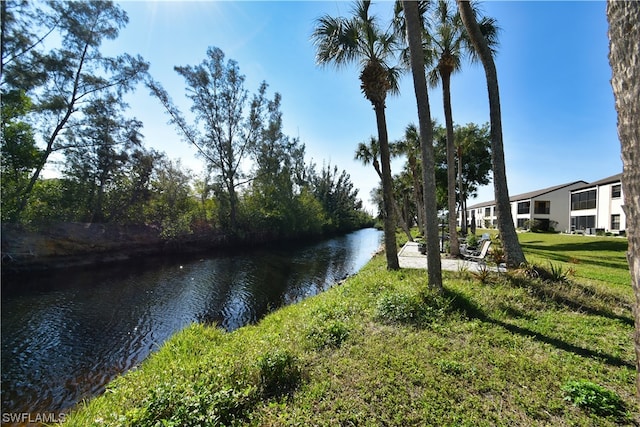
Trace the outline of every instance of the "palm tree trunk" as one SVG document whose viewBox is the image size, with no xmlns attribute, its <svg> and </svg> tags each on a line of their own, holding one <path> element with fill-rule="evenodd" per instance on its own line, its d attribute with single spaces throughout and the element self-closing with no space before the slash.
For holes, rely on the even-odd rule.
<svg viewBox="0 0 640 427">
<path fill-rule="evenodd" d="M 640 3 L 635 1 L 608 1 L 607 6 L 610 46 L 609 59 L 612 69 L 612 85 L 618 117 L 618 133 L 621 144 L 623 167 L 622 183 L 628 240 L 628 251 L 627 256 L 635 298 L 634 314 L 635 320 L 635 329 L 634 338 L 636 358 L 636 396 L 640 402 L 640 64 L 638 60 L 640 56 Z"/>
<path fill-rule="evenodd" d="M 456 257 L 460 255 L 456 224 L 456 193 L 455 189 L 456 185 L 455 160 L 455 153 L 454 134 L 450 92 L 450 73 L 441 73 L 444 113 L 445 114 L 447 157 L 448 205 L 449 217 L 448 221 L 450 240 L 450 254 Z"/>
<path fill-rule="evenodd" d="M 486 76 L 490 111 L 490 131 L 492 147 L 491 154 L 492 159 L 497 220 L 507 265 L 509 267 L 516 267 L 526 261 L 518 240 L 512 216 L 507 183 L 502 134 L 499 90 L 496 67 L 490 50 L 475 18 L 469 0 L 457 0 L 462 20 L 472 42 L 482 61 Z"/>
<path fill-rule="evenodd" d="M 414 186 L 413 191 L 417 209 L 417 218 L 418 226 L 419 230 L 423 231 L 425 226 L 424 219 L 424 200 L 421 181 L 417 163 L 415 157 L 411 156 L 409 159 L 409 164 L 411 171 Z"/>
<path fill-rule="evenodd" d="M 394 203 L 393 203 L 395 211 L 396 218 L 401 228 L 407 237 L 409 242 L 410 241 L 415 241 L 414 240 L 411 234 L 410 229 L 404 216 L 394 197 Z"/>
<path fill-rule="evenodd" d="M 393 194 L 393 189 L 390 164 L 390 152 L 386 122 L 385 108 L 384 104 L 374 103 L 378 132 L 378 138 L 380 146 L 380 159 L 382 171 L 383 202 L 384 210 L 384 231 L 385 251 L 388 270 L 396 270 L 400 269 L 397 252 L 397 244 L 395 232 L 396 228 L 395 213 L 395 205 Z"/>
<path fill-rule="evenodd" d="M 403 0 L 412 71 L 419 121 L 423 170 L 424 199 L 425 209 L 425 233 L 427 249 L 428 282 L 430 287 L 443 292 L 440 254 L 439 249 L 437 208 L 436 199 L 435 170 L 433 147 L 433 132 L 429 104 L 422 46 L 422 30 L 419 13 L 418 2 L 410 0 Z"/>
<path fill-rule="evenodd" d="M 396 201 L 392 192 L 391 196 L 394 200 L 393 201 L 394 211 L 399 224 L 402 230 L 403 230 L 409 241 L 413 242 L 414 241 L 410 231 L 410 229 L 406 222 Z M 381 181 L 383 180 L 383 174 L 380 169 L 378 161 L 374 159 L 373 165 Z M 386 123 L 385 125 L 385 131 L 386 129 Z"/>
<path fill-rule="evenodd" d="M 463 173 L 463 159 L 462 161 L 463 151 L 460 144 L 457 149 L 458 175 L 458 185 L 460 197 L 461 221 L 461 232 L 463 236 L 467 234 L 467 223 L 466 196 L 466 189 L 464 188 Z"/>
</svg>

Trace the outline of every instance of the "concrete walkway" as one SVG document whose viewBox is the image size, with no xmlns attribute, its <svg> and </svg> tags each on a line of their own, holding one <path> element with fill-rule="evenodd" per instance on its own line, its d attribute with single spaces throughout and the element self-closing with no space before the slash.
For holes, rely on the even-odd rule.
<svg viewBox="0 0 640 427">
<path fill-rule="evenodd" d="M 427 257 L 419 252 L 417 242 L 407 242 L 401 249 L 398 254 L 400 268 L 423 269 L 427 269 Z M 498 271 L 498 267 L 485 265 L 484 264 L 472 261 L 460 259 L 450 259 L 442 257 L 441 260 L 441 266 L 442 270 L 457 271 L 478 271 L 482 268 L 487 268 L 492 271 Z M 500 271 L 505 271 L 504 267 L 500 267 Z"/>
</svg>

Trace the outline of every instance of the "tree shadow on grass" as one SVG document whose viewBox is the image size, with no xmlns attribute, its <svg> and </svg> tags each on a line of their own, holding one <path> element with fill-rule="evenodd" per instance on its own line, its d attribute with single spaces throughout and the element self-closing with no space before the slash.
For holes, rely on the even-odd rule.
<svg viewBox="0 0 640 427">
<path fill-rule="evenodd" d="M 474 302 L 462 294 L 450 289 L 445 289 L 445 294 L 447 298 L 451 299 L 451 306 L 469 319 L 476 319 L 486 323 L 492 324 L 503 328 L 511 333 L 532 338 L 537 341 L 551 345 L 561 350 L 573 353 L 582 357 L 600 360 L 611 366 L 620 367 L 624 367 L 635 370 L 635 365 L 619 357 L 606 354 L 586 348 L 574 345 L 559 339 L 550 337 L 535 331 L 525 328 L 507 323 L 489 316 Z"/>
<path fill-rule="evenodd" d="M 558 261 L 569 262 L 573 259 L 572 252 L 591 252 L 595 253 L 612 252 L 616 252 L 625 253 L 628 248 L 628 244 L 626 240 L 595 240 L 591 242 L 572 242 L 552 244 L 538 244 L 543 241 L 533 241 L 521 243 L 521 247 L 527 252 Z M 592 259 L 587 259 L 581 258 L 580 263 L 610 268 L 619 268 L 628 269 L 628 265 L 626 259 L 621 261 L 615 260 L 608 260 L 604 258 Z"/>
<path fill-rule="evenodd" d="M 632 316 L 632 303 L 616 295 L 600 292 L 579 283 L 569 282 L 570 283 L 557 282 L 549 283 L 549 282 L 525 279 L 512 275 L 508 275 L 508 283 L 513 286 L 527 289 L 531 295 L 543 302 L 551 301 L 572 310 L 603 317 L 619 321 L 624 324 L 633 327 L 634 325 L 634 320 Z M 616 305 L 629 313 L 628 316 L 618 314 L 609 309 L 598 307 L 598 303 L 604 302 L 609 302 Z"/>
</svg>

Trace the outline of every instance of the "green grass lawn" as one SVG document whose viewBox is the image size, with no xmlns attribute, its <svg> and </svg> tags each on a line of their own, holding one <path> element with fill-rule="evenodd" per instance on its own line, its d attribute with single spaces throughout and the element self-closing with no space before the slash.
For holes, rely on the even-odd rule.
<svg viewBox="0 0 640 427">
<path fill-rule="evenodd" d="M 556 272 L 557 282 L 528 277 L 532 269 L 486 276 L 465 272 L 444 272 L 445 295 L 433 295 L 427 288 L 424 270 L 386 271 L 384 256 L 376 256 L 360 273 L 325 293 L 274 312 L 257 325 L 245 327 L 231 333 L 196 324 L 177 334 L 139 368 L 114 381 L 103 395 L 82 406 L 68 418 L 68 425 L 176 425 L 301 425 L 432 426 L 633 425 L 640 415 L 634 396 L 633 320 L 631 310 L 633 298 L 625 256 L 625 239 L 525 233 L 519 236 L 529 262 Z"/>
</svg>

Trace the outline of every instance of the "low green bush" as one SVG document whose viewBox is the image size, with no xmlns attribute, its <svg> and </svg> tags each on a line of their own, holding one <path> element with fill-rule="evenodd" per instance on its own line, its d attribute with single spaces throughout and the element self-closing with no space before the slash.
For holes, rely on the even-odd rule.
<svg viewBox="0 0 640 427">
<path fill-rule="evenodd" d="M 295 356 L 286 351 L 278 350 L 276 351 L 267 353 L 258 359 L 258 364 L 260 379 L 260 388 L 264 397 L 278 397 L 289 393 L 296 389 L 300 383 L 302 376 L 302 371 L 298 366 L 298 362 Z"/>
<path fill-rule="evenodd" d="M 572 402 L 575 405 L 595 414 L 603 416 L 626 417 L 626 409 L 623 401 L 616 393 L 590 381 L 582 380 L 577 381 L 569 381 L 562 386 L 565 396 L 565 400 Z"/>
<path fill-rule="evenodd" d="M 414 294 L 410 294 L 395 292 L 389 292 L 382 295 L 377 303 L 376 310 L 376 317 L 381 320 L 392 323 L 400 323 L 411 324 L 417 326 L 426 326 L 434 322 L 444 318 L 449 310 L 450 302 L 440 295 L 430 292 Z"/>
<path fill-rule="evenodd" d="M 335 348 L 340 346 L 348 337 L 350 332 L 348 327 L 344 322 L 337 320 L 332 320 L 311 326 L 311 327 L 307 334 L 307 339 L 313 349 L 322 349 L 327 347 L 331 347 Z"/>
<path fill-rule="evenodd" d="M 243 419 L 246 413 L 252 406 L 256 399 L 255 387 L 248 386 L 241 389 L 229 387 L 220 389 L 212 393 L 209 387 L 197 383 L 186 389 L 177 388 L 171 383 L 163 383 L 151 391 L 145 401 L 146 405 L 128 412 L 125 417 L 125 425 L 133 425 L 143 427 L 150 426 L 178 426 L 185 427 L 209 424 L 214 425 L 230 425 Z"/>
</svg>

